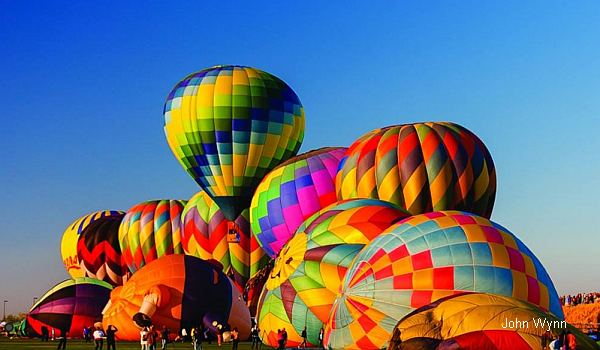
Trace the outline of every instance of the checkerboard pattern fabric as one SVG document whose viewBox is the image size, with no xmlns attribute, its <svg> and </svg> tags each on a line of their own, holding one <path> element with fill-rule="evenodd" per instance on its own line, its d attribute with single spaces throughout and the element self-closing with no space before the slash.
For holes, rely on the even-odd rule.
<svg viewBox="0 0 600 350">
<path fill-rule="evenodd" d="M 501 226 L 484 218 L 469 213 L 456 211 L 443 211 L 413 216 L 406 220 L 392 226 L 369 244 L 359 253 L 345 275 L 341 289 L 335 301 L 325 334 L 329 346 L 336 349 L 379 348 L 390 338 L 390 333 L 400 319 L 415 309 L 447 296 L 462 292 L 481 292 L 502 295 L 530 302 L 562 319 L 563 315 L 557 292 L 548 274 L 537 258 L 518 238 Z"/>
<path fill-rule="evenodd" d="M 254 68 L 230 65 L 213 67 L 196 72 L 181 80 L 169 94 L 164 106 L 164 130 L 171 149 L 184 168 L 201 187 L 212 197 L 247 197 L 245 208 L 249 206 L 250 197 L 258 184 L 267 173 L 282 162 L 297 154 L 304 136 L 304 110 L 298 97 L 286 83 L 271 74 Z M 240 207 L 228 220 L 234 220 L 244 207 Z"/>
<path fill-rule="evenodd" d="M 491 156 L 482 141 L 470 131 L 459 125 L 447 122 L 431 122 L 392 126 L 372 131 L 364 135 L 352 144 L 343 160 L 336 178 L 336 187 L 338 199 L 360 198 L 376 198 L 394 203 L 406 209 L 413 215 L 442 210 L 464 210 L 487 218 L 491 216 L 496 190 L 496 173 Z"/>
<path fill-rule="evenodd" d="M 154 200 L 141 203 L 128 210 L 119 228 L 119 239 L 122 255 L 130 271 L 134 273 L 148 263 L 165 255 L 178 254 L 184 254 L 181 242 L 182 229 L 181 214 L 187 202 L 180 200 Z"/>
<path fill-rule="evenodd" d="M 337 201 L 335 190 L 335 177 L 337 173 L 337 169 L 346 149 L 337 147 L 331 147 L 311 151 L 295 157 L 278 166 L 268 174 L 259 185 L 252 199 L 250 210 L 252 231 L 267 254 L 274 258 L 283 245 L 288 242 L 300 225 L 313 214 Z"/>
<path fill-rule="evenodd" d="M 238 289 L 242 290 L 248 280 L 258 273 L 268 263 L 268 257 L 257 242 L 255 237 L 251 234 L 248 218 L 248 209 L 244 210 L 235 221 L 240 237 L 239 242 L 228 242 L 227 238 L 228 230 L 228 222 L 220 208 L 205 191 L 200 191 L 189 200 L 182 213 L 183 229 L 182 246 L 185 253 L 206 260 L 216 260 L 221 264 L 224 272 L 232 277 Z"/>
<path fill-rule="evenodd" d="M 263 335 L 263 341 L 271 346 L 277 346 L 277 330 L 285 327 L 288 332 L 288 346 L 298 346 L 302 341 L 300 336 L 303 327 L 307 327 L 308 341 L 313 346 L 317 346 L 319 329 L 327 322 L 334 301 L 347 268 L 358 252 L 369 242 L 394 223 L 407 217 L 408 213 L 390 203 L 372 199 L 355 199 L 336 203 L 318 212 L 303 223 L 298 229 L 296 234 L 282 249 L 268 278 L 259 302 L 258 323 Z"/>
</svg>

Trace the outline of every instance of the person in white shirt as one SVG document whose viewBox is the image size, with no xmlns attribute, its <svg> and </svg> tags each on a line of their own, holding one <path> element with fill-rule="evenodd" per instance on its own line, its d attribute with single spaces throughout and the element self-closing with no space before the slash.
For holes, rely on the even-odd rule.
<svg viewBox="0 0 600 350">
<path fill-rule="evenodd" d="M 148 343 L 147 338 L 148 330 L 146 326 L 145 329 L 144 327 L 140 333 L 140 336 L 141 350 L 148 350 Z"/>
<path fill-rule="evenodd" d="M 103 331 L 99 328 L 96 328 L 96 329 L 93 334 L 94 341 L 95 345 L 95 350 L 102 350 L 103 344 L 103 337 L 105 336 Z"/>
</svg>

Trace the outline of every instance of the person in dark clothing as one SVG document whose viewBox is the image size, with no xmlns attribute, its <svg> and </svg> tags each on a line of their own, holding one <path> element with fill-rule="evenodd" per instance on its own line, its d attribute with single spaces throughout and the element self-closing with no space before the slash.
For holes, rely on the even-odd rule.
<svg viewBox="0 0 600 350">
<path fill-rule="evenodd" d="M 41 342 L 48 341 L 48 328 L 46 326 L 42 326 L 41 329 Z"/>
<path fill-rule="evenodd" d="M 258 326 L 259 325 L 254 325 L 254 326 L 251 331 L 251 338 L 252 342 L 251 349 L 255 349 L 254 348 L 258 349 L 260 344 L 260 340 L 259 335 L 260 330 Z"/>
<path fill-rule="evenodd" d="M 237 327 L 233 327 L 235 328 L 231 331 L 232 347 L 232 350 L 238 350 L 239 336 L 238 328 Z"/>
<path fill-rule="evenodd" d="M 307 327 L 305 326 L 301 333 L 302 341 L 298 348 L 302 347 L 306 348 L 307 346 Z"/>
<path fill-rule="evenodd" d="M 319 344 L 319 348 L 323 348 L 323 344 L 324 330 L 323 328 L 320 328 L 318 336 Z"/>
<path fill-rule="evenodd" d="M 63 329 L 60 329 L 59 342 L 57 348 L 57 350 L 62 349 L 66 349 L 67 337 L 67 331 L 65 328 L 61 328 Z"/>
<path fill-rule="evenodd" d="M 558 344 L 557 344 L 559 349 L 562 349 L 566 344 L 566 332 L 563 330 L 560 335 L 558 339 Z"/>
<path fill-rule="evenodd" d="M 161 349 L 163 350 L 167 349 L 166 348 L 169 340 L 170 330 L 164 326 L 163 327 L 161 333 L 162 346 Z"/>
<path fill-rule="evenodd" d="M 115 333 L 119 331 L 118 330 L 115 326 L 111 325 L 109 325 L 106 332 L 107 346 L 107 350 L 111 350 L 111 346 L 113 350 L 116 350 L 115 337 Z"/>
</svg>

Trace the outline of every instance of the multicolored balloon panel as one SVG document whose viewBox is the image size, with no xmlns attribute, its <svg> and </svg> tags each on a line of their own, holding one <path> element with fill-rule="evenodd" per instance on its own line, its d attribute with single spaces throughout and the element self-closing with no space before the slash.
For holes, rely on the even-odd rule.
<svg viewBox="0 0 600 350">
<path fill-rule="evenodd" d="M 251 202 L 250 210 L 252 231 L 267 254 L 272 257 L 276 256 L 283 246 L 293 235 L 298 227 L 307 219 L 320 210 L 337 201 L 335 190 L 335 178 L 339 164 L 346 150 L 345 148 L 331 147 L 311 151 L 292 158 L 274 169 L 264 178 L 257 188 Z"/>
<path fill-rule="evenodd" d="M 80 266 L 85 276 L 95 278 L 109 283 L 114 286 L 123 285 L 123 278 L 128 274 L 128 268 L 122 255 L 119 243 L 119 228 L 125 214 L 120 214 L 97 219 L 89 224 L 80 234 L 77 246 L 77 253 Z"/>
<path fill-rule="evenodd" d="M 29 336 L 40 336 L 42 325 L 54 330 L 58 337 L 60 330 L 67 330 L 69 337 L 78 338 L 83 336 L 83 327 L 89 327 L 102 317 L 102 309 L 109 299 L 112 288 L 110 284 L 93 278 L 84 277 L 63 281 L 45 293 L 29 312 L 26 319 Z"/>
<path fill-rule="evenodd" d="M 211 329 L 214 324 L 225 326 L 238 327 L 241 339 L 249 337 L 251 324 L 250 315 L 247 307 L 241 299 L 241 294 L 228 277 L 211 263 L 198 258 L 186 255 L 168 255 L 147 264 L 136 273 L 121 287 L 115 288 L 110 296 L 110 301 L 106 306 L 103 313 L 103 325 L 116 324 L 120 331 L 115 335 L 122 340 L 140 340 L 139 320 L 149 321 L 157 329 L 168 328 L 177 335 L 183 327 L 188 330 L 203 324 Z"/>
<path fill-rule="evenodd" d="M 228 222 L 220 208 L 205 191 L 200 191 L 190 199 L 183 211 L 182 216 L 183 225 L 182 246 L 185 253 L 206 260 L 217 260 L 222 266 L 225 273 L 232 276 L 238 288 L 242 290 L 248 280 L 256 275 L 268 263 L 268 258 L 251 233 L 248 218 L 248 210 L 244 210 L 237 218 L 235 222 L 239 236 L 239 241 L 228 241 Z"/>
<path fill-rule="evenodd" d="M 571 331 L 575 336 L 578 344 L 587 349 L 598 349 L 598 345 L 579 330 L 556 317 L 545 312 L 538 307 L 530 303 L 504 296 L 480 293 L 466 293 L 444 298 L 416 310 L 401 320 L 394 329 L 388 349 L 400 349 L 398 339 L 404 344 L 420 339 L 434 339 L 439 340 L 437 346 L 430 349 L 473 349 L 490 350 L 514 348 L 519 349 L 540 349 L 542 337 L 545 331 L 549 332 L 552 339 L 557 339 L 563 331 Z M 518 325 L 515 320 L 519 321 Z"/>
<path fill-rule="evenodd" d="M 432 122 L 392 126 L 375 130 L 366 134 L 353 143 L 347 152 L 336 178 L 337 195 L 339 199 L 358 198 L 376 198 L 394 203 L 408 210 L 413 215 L 442 210 L 464 210 L 487 218 L 491 216 L 496 190 L 496 174 L 491 155 L 481 140 L 470 131 L 459 125 L 447 122 Z"/>
<path fill-rule="evenodd" d="M 63 262 L 67 271 L 71 276 L 73 278 L 84 277 L 84 274 L 81 270 L 77 253 L 77 245 L 80 233 L 82 232 L 84 228 L 96 219 L 111 216 L 124 214 L 120 211 L 107 210 L 105 211 L 99 211 L 84 216 L 78 219 L 67 227 L 62 237 L 61 244 L 61 254 Z"/>
<path fill-rule="evenodd" d="M 356 199 L 336 203 L 318 212 L 301 225 L 296 234 L 282 249 L 268 278 L 259 303 L 258 322 L 263 342 L 273 346 L 277 346 L 277 330 L 285 327 L 288 332 L 288 346 L 298 346 L 302 341 L 300 335 L 303 328 L 307 326 L 308 340 L 311 345 L 317 346 L 319 329 L 327 322 L 333 303 L 346 271 L 353 259 L 364 246 L 394 223 L 407 217 L 409 214 L 390 203 L 372 199 Z"/>
<path fill-rule="evenodd" d="M 413 216 L 405 221 L 392 226 L 369 244 L 359 253 L 346 275 L 340 291 L 335 301 L 325 335 L 333 348 L 380 348 L 389 338 L 390 334 L 398 320 L 417 308 L 444 297 L 461 292 L 472 291 L 503 295 L 530 302 L 563 319 L 563 314 L 556 289 L 546 271 L 534 254 L 519 240 L 505 228 L 484 218 L 466 212 L 444 211 Z"/>
<path fill-rule="evenodd" d="M 263 177 L 277 165 L 295 155 L 301 146 L 304 134 L 304 110 L 298 97 L 288 85 L 278 78 L 264 71 L 248 67 L 227 65 L 213 67 L 196 72 L 181 80 L 168 95 L 164 108 L 165 133 L 171 149 L 184 168 L 192 177 L 218 204 L 229 221 L 234 221 L 244 208 L 248 208 L 252 194 Z"/>
<path fill-rule="evenodd" d="M 181 214 L 187 202 L 180 200 L 154 200 L 141 203 L 131 208 L 126 214 L 121 223 L 119 230 L 119 241 L 122 255 L 130 271 L 134 273 L 146 264 L 165 255 L 178 254 L 184 254 L 181 243 L 182 229 Z"/>
</svg>

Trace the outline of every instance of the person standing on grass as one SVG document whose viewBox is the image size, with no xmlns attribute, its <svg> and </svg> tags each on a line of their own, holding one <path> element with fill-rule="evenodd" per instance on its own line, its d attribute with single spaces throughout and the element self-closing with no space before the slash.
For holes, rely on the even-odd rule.
<svg viewBox="0 0 600 350">
<path fill-rule="evenodd" d="M 67 337 L 67 331 L 64 327 L 60 329 L 60 339 L 57 348 L 57 350 L 62 349 L 66 349 Z M 46 332 L 48 332 L 47 329 L 46 327 Z"/>
<path fill-rule="evenodd" d="M 319 343 L 319 348 L 323 348 L 324 329 L 321 327 L 319 331 L 318 337 Z"/>
<path fill-rule="evenodd" d="M 170 333 L 171 333 L 169 329 L 165 326 L 164 325 L 162 329 L 161 336 L 162 344 L 161 349 L 164 350 L 166 349 L 169 338 Z"/>
<path fill-rule="evenodd" d="M 231 331 L 232 347 L 232 350 L 238 350 L 239 337 L 239 333 L 237 327 L 233 327 L 235 328 Z"/>
<path fill-rule="evenodd" d="M 94 342 L 95 346 L 95 350 L 102 350 L 103 344 L 103 337 L 105 336 L 103 330 L 102 332 L 101 328 L 97 327 L 93 334 Z"/>
<path fill-rule="evenodd" d="M 307 327 L 305 326 L 302 331 L 301 334 L 302 339 L 303 339 L 301 344 L 297 347 L 299 348 L 302 347 L 306 348 L 307 346 Z"/>
<path fill-rule="evenodd" d="M 251 338 L 252 342 L 251 349 L 253 349 L 256 347 L 257 350 L 259 347 L 259 340 L 260 342 L 259 335 L 260 330 L 258 326 L 259 325 L 254 325 L 254 326 L 251 331 Z"/>
<path fill-rule="evenodd" d="M 155 331 L 154 326 L 150 326 L 149 331 L 147 336 L 148 346 L 148 350 L 156 350 L 156 345 L 158 338 L 158 333 Z"/>
<path fill-rule="evenodd" d="M 148 336 L 149 330 L 147 326 L 140 331 L 140 338 L 141 350 L 149 350 L 148 345 Z"/>
<path fill-rule="evenodd" d="M 107 344 L 107 350 L 111 350 L 111 345 L 113 350 L 116 350 L 115 337 L 115 333 L 119 331 L 118 330 L 115 326 L 111 325 L 109 325 L 106 332 Z"/>
</svg>

